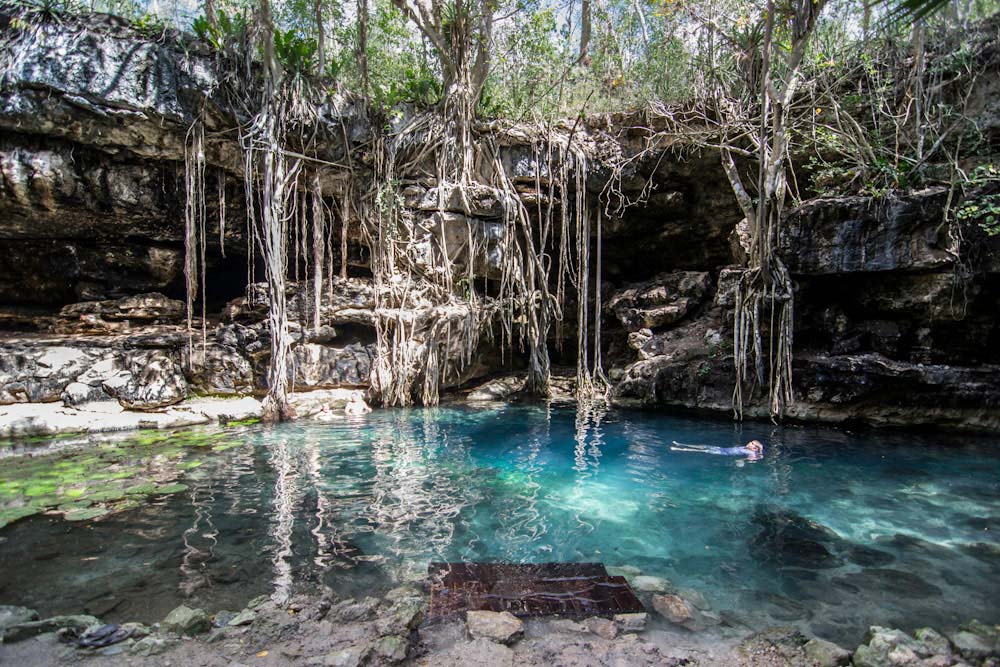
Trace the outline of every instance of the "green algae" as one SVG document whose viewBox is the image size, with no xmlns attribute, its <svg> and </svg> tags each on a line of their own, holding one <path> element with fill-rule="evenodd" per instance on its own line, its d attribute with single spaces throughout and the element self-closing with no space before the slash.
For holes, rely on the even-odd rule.
<svg viewBox="0 0 1000 667">
<path fill-rule="evenodd" d="M 0 529 L 15 521 L 41 513 L 60 514 L 69 521 L 99 520 L 111 514 L 140 506 L 152 498 L 181 493 L 189 488 L 183 482 L 186 477 L 199 477 L 199 468 L 207 457 L 218 455 L 244 443 L 237 433 L 257 420 L 243 420 L 224 429 L 163 431 L 152 429 L 137 431 L 125 437 L 93 442 L 84 449 L 54 451 L 49 454 L 7 457 L 0 469 Z"/>
</svg>

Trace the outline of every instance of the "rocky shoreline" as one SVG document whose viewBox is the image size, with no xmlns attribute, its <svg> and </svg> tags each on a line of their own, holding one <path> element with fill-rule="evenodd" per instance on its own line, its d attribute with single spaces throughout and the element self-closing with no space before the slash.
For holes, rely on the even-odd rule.
<svg viewBox="0 0 1000 667">
<path fill-rule="evenodd" d="M 766 628 L 749 634 L 712 613 L 709 604 L 695 591 L 656 593 L 670 583 L 636 574 L 630 578 L 653 612 L 621 614 L 612 617 L 519 619 L 508 612 L 471 611 L 459 617 L 426 621 L 428 582 L 415 579 L 376 597 L 340 599 L 331 591 L 297 595 L 278 601 L 262 595 L 237 612 L 221 610 L 213 614 L 181 605 L 152 627 L 138 623 L 104 625 L 92 615 L 62 616 L 40 619 L 32 609 L 0 606 L 0 660 L 24 667 L 61 664 L 114 665 L 184 665 L 188 667 L 246 667 L 250 665 L 320 667 L 348 667 L 402 665 L 464 666 L 469 665 L 511 666 L 516 665 L 748 667 L 990 667 L 1000 666 L 1000 628 L 972 620 L 947 635 L 925 627 L 912 633 L 875 626 L 852 652 L 823 639 L 806 636 L 793 626 Z"/>
</svg>

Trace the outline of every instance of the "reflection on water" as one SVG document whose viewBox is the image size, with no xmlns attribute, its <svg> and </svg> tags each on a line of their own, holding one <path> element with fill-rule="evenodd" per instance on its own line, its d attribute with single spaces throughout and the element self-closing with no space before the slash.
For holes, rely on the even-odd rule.
<svg viewBox="0 0 1000 667">
<path fill-rule="evenodd" d="M 797 621 L 808 631 L 847 643 L 856 642 L 868 624 L 951 627 L 971 616 L 996 619 L 1000 606 L 992 592 L 1000 588 L 1000 544 L 997 537 L 1000 442 L 965 438 L 960 442 L 883 433 L 733 424 L 591 408 L 580 410 L 542 405 L 394 410 L 322 424 L 298 423 L 275 428 L 253 427 L 234 433 L 193 435 L 195 448 L 152 442 L 130 455 L 139 462 L 170 446 L 169 467 L 132 465 L 137 475 L 154 468 L 157 483 L 182 482 L 187 489 L 93 521 L 68 522 L 53 516 L 29 517 L 0 530 L 0 604 L 26 604 L 48 613 L 90 611 L 110 619 L 157 620 L 182 601 L 212 609 L 236 609 L 260 593 L 283 599 L 300 589 L 329 586 L 342 595 L 365 595 L 389 589 L 435 560 L 593 561 L 632 566 L 702 592 L 728 619 L 752 627 Z M 672 440 L 728 447 L 755 437 L 767 442 L 765 456 L 757 461 L 669 450 Z M 14 469 L 0 472 L 0 489 L 41 489 L 59 502 L 68 482 L 16 486 Z M 56 465 L 72 471 L 75 458 L 63 458 Z"/>
</svg>

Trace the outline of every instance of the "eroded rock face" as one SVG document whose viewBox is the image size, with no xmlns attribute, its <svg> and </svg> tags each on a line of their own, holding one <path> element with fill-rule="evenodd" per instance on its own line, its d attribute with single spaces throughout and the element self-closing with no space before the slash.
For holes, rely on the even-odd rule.
<svg viewBox="0 0 1000 667">
<path fill-rule="evenodd" d="M 940 269 L 954 263 L 958 249 L 957 240 L 942 223 L 944 206 L 947 198 L 947 188 L 935 188 L 910 194 L 893 194 L 882 200 L 865 197 L 825 198 L 812 200 L 787 214 L 780 241 L 780 252 L 792 274 L 832 274 Z"/>
<path fill-rule="evenodd" d="M 635 332 L 645 328 L 655 329 L 678 322 L 694 310 L 705 298 L 711 287 L 710 275 L 706 272 L 681 271 L 668 274 L 663 274 L 648 282 L 632 285 L 615 293 L 608 302 L 608 307 L 628 331 Z"/>
</svg>

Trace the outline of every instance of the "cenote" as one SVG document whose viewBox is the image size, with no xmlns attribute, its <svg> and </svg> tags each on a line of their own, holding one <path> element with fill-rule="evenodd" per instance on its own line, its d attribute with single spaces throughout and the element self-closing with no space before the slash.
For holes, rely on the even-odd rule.
<svg viewBox="0 0 1000 667">
<path fill-rule="evenodd" d="M 90 612 L 109 620 L 156 621 L 180 602 L 212 611 L 241 608 L 251 597 L 330 587 L 340 596 L 363 596 L 425 573 L 429 561 L 592 562 L 631 567 L 702 594 L 728 626 L 742 631 L 788 623 L 837 642 L 858 642 L 869 625 L 952 628 L 970 617 L 995 618 L 1000 611 L 1000 548 L 995 517 L 1000 516 L 1000 453 L 994 440 L 899 432 L 743 424 L 618 410 L 581 412 L 567 406 L 533 405 L 389 409 L 333 421 L 133 435 L 42 456 L 7 458 L 0 472 L 0 492 L 8 521 L 17 507 L 48 512 L 20 518 L 0 530 L 0 596 L 6 603 L 28 606 L 46 614 Z M 767 443 L 759 461 L 670 450 L 672 441 L 733 446 L 753 437 Z M 74 481 L 60 482 L 68 469 Z"/>
</svg>

